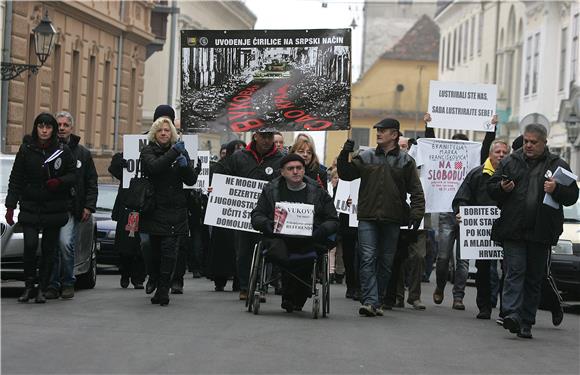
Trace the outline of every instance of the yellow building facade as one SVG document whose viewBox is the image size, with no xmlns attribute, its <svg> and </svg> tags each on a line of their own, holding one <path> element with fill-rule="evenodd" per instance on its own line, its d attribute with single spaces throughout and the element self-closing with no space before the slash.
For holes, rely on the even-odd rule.
<svg viewBox="0 0 580 375">
<path fill-rule="evenodd" d="M 352 87 L 351 98 L 351 130 L 327 132 L 324 164 L 330 166 L 348 137 L 355 139 L 355 146 L 376 146 L 376 131 L 371 127 L 385 117 L 395 118 L 400 122 L 402 135 L 409 137 L 424 136 L 424 124 L 422 120 L 428 105 L 429 85 L 430 80 L 438 80 L 438 55 L 439 35 L 437 26 L 428 16 L 423 16 L 392 49 L 383 54 Z"/>
</svg>

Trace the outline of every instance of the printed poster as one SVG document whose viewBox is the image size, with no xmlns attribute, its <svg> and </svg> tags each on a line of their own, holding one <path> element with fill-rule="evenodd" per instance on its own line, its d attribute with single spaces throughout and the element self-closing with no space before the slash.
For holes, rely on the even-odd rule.
<svg viewBox="0 0 580 375">
<path fill-rule="evenodd" d="M 314 205 L 300 203 L 286 202 L 275 202 L 274 219 L 274 225 L 273 232 L 286 235 L 301 236 L 312 236 L 314 217 Z"/>
<path fill-rule="evenodd" d="M 500 209 L 494 206 L 461 206 L 459 211 L 461 218 L 461 222 L 459 228 L 459 235 L 461 259 L 503 259 L 503 248 L 490 239 L 492 226 L 495 220 L 500 217 Z"/>
<path fill-rule="evenodd" d="M 302 131 L 345 130 L 350 128 L 351 29 L 314 29 L 310 30 L 182 30 L 181 35 L 182 74 L 181 79 L 181 124 L 190 131 L 222 133 L 254 131 L 263 127 L 273 127 L 280 131 Z"/>
</svg>

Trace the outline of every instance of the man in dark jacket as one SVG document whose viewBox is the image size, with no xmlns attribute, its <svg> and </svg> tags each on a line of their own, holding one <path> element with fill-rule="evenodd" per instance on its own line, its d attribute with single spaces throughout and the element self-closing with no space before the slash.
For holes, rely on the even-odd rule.
<svg viewBox="0 0 580 375">
<path fill-rule="evenodd" d="M 574 182 L 566 186 L 559 183 L 552 177 L 558 167 L 570 171 L 568 164 L 556 155 L 549 152 L 547 145 L 547 131 L 542 125 L 530 124 L 524 130 L 523 139 L 524 147 L 501 161 L 500 165 L 488 182 L 487 186 L 490 197 L 497 201 L 502 214 L 494 224 L 491 239 L 503 243 L 507 271 L 504 283 L 503 298 L 504 328 L 524 338 L 532 338 L 531 327 L 535 322 L 535 316 L 539 304 L 541 285 L 544 275 L 546 262 L 551 246 L 556 244 L 563 229 L 563 214 L 562 205 L 571 206 L 578 200 L 578 185 Z M 550 194 L 560 207 L 556 209 L 543 203 L 545 194 Z"/>
<path fill-rule="evenodd" d="M 256 206 L 252 212 L 252 226 L 263 233 L 269 244 L 277 247 L 277 259 L 283 262 L 287 261 L 289 253 L 304 253 L 312 251 L 318 245 L 323 251 L 327 237 L 337 232 L 338 226 L 338 219 L 333 200 L 315 181 L 304 177 L 306 166 L 303 158 L 296 154 L 289 154 L 281 160 L 280 176 L 265 185 Z M 276 240 L 271 240 L 274 236 L 274 213 L 276 201 L 304 203 L 314 206 L 314 216 L 312 237 L 280 237 Z M 282 283 L 283 290 L 282 307 L 288 312 L 301 310 L 310 292 L 309 288 L 283 272 Z M 295 271 L 302 280 L 307 280 L 310 272 L 309 268 L 303 267 Z"/>
<path fill-rule="evenodd" d="M 252 135 L 252 141 L 243 149 L 231 155 L 231 157 L 224 159 L 224 166 L 227 174 L 229 175 L 260 180 L 266 181 L 270 181 L 279 175 L 279 163 L 283 156 L 278 150 L 274 143 L 274 128 L 262 128 Z M 259 241 L 259 236 L 251 232 L 236 231 L 236 264 L 240 290 L 239 296 L 240 300 L 246 300 L 247 296 L 248 282 L 251 263 L 252 252 L 255 244 Z"/>
<path fill-rule="evenodd" d="M 500 140 L 492 141 L 489 151 L 489 156 L 485 163 L 469 172 L 456 194 L 452 203 L 452 206 L 458 222 L 460 222 L 459 207 L 464 206 L 496 206 L 496 202 L 490 197 L 487 191 L 487 182 L 494 173 L 500 162 L 509 152 L 509 147 L 507 143 Z M 477 319 L 490 319 L 492 307 L 491 298 L 490 270 L 491 264 L 491 260 L 476 260 L 477 273 L 476 280 L 477 295 L 476 302 L 479 309 Z"/>
<path fill-rule="evenodd" d="M 358 313 L 365 316 L 383 316 L 382 297 L 389 282 L 393 260 L 397 245 L 401 225 L 408 225 L 413 231 L 417 231 L 425 212 L 425 201 L 415 162 L 408 154 L 400 151 L 398 143 L 400 126 L 398 120 L 387 118 L 382 120 L 373 127 L 377 129 L 377 149 L 368 149 L 353 158 L 352 162 L 348 161 L 349 153 L 354 151 L 354 141 L 347 140 L 338 158 L 337 164 L 339 177 L 347 182 L 361 177 L 357 214 L 359 222 L 358 232 L 360 259 L 361 306 Z M 407 194 L 410 194 L 411 207 L 406 203 Z"/>
<path fill-rule="evenodd" d="M 76 167 L 76 183 L 72 190 L 73 202 L 72 212 L 67 223 L 60 231 L 60 246 L 56 249 L 50 284 L 46 294 L 46 299 L 54 299 L 59 297 L 59 291 L 62 298 L 73 298 L 75 279 L 74 273 L 76 240 L 79 232 L 79 223 L 91 220 L 91 215 L 95 212 L 98 192 L 98 175 L 90 151 L 79 143 L 80 137 L 74 134 L 74 121 L 72 115 L 68 112 L 62 111 L 55 115 L 58 125 L 58 135 L 60 142 L 67 145 L 70 149 L 75 159 Z"/>
</svg>

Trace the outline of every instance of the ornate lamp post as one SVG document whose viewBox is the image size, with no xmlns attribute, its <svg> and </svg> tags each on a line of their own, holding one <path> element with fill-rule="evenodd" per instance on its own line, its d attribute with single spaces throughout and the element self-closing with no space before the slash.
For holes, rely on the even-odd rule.
<svg viewBox="0 0 580 375">
<path fill-rule="evenodd" d="M 11 80 L 15 78 L 25 71 L 30 70 L 33 74 L 37 74 L 40 67 L 43 66 L 49 56 L 55 41 L 57 32 L 48 16 L 48 11 L 46 11 L 44 16 L 38 25 L 33 29 L 35 46 L 35 52 L 41 65 L 27 64 L 21 64 L 6 62 L 1 62 L 1 79 L 4 81 Z"/>
<path fill-rule="evenodd" d="M 580 118 L 577 117 L 575 113 L 572 113 L 565 122 L 565 124 L 567 132 L 568 141 L 574 146 L 580 132 Z"/>
</svg>

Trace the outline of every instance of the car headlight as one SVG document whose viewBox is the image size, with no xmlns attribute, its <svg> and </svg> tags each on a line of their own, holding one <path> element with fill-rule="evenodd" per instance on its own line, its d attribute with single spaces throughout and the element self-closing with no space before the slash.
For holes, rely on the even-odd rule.
<svg viewBox="0 0 580 375">
<path fill-rule="evenodd" d="M 552 254 L 565 255 L 572 255 L 573 253 L 573 245 L 571 241 L 567 240 L 559 240 L 557 244 L 558 245 L 552 246 Z"/>
<path fill-rule="evenodd" d="M 107 232 L 106 238 L 110 239 L 114 239 L 116 234 L 116 231 L 114 230 Z"/>
</svg>

